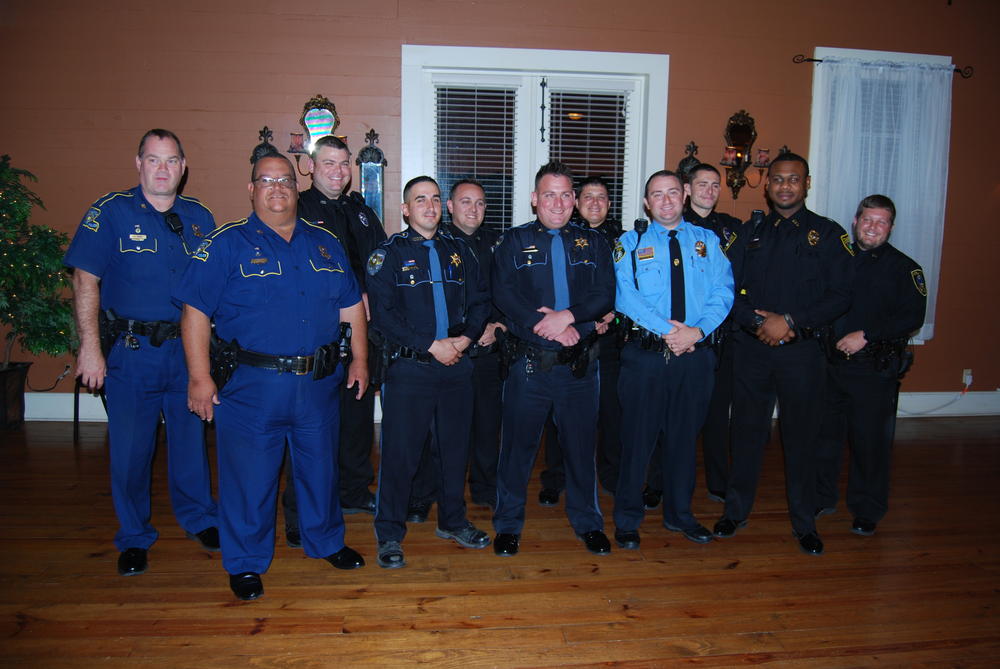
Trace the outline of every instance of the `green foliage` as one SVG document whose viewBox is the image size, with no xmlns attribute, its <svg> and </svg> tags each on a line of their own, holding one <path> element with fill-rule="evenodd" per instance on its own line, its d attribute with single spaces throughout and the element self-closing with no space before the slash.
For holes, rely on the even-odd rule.
<svg viewBox="0 0 1000 669">
<path fill-rule="evenodd" d="M 9 365 L 11 350 L 15 341 L 19 341 L 23 349 L 35 354 L 60 355 L 75 349 L 76 342 L 71 299 L 65 296 L 70 282 L 62 260 L 69 239 L 65 234 L 45 226 L 29 224 L 28 220 L 34 206 L 44 206 L 38 196 L 26 185 L 25 181 L 38 181 L 32 173 L 10 166 L 10 157 L 4 154 L 0 160 L 0 323 L 10 326 L 1 367 Z"/>
</svg>

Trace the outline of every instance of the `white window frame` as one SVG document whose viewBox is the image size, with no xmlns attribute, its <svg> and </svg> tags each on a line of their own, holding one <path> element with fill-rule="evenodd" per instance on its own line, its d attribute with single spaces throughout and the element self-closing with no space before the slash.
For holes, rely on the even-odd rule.
<svg viewBox="0 0 1000 669">
<path fill-rule="evenodd" d="M 412 177 L 423 174 L 435 175 L 433 126 L 435 110 L 435 77 L 454 76 L 456 83 L 471 76 L 481 84 L 489 84 L 488 71 L 498 75 L 544 73 L 549 78 L 549 85 L 566 90 L 572 82 L 579 82 L 582 89 L 600 90 L 607 86 L 608 75 L 633 77 L 636 89 L 631 94 L 636 102 L 630 111 L 637 131 L 628 140 L 625 164 L 628 192 L 623 193 L 622 210 L 623 223 L 629 229 L 633 219 L 642 215 L 642 190 L 646 176 L 664 167 L 666 143 L 669 56 L 665 54 L 648 54 L 503 48 L 402 45 L 401 137 L 402 145 L 400 189 Z M 530 154 L 519 150 L 516 160 L 513 209 L 515 225 L 533 220 L 530 201 L 534 175 L 540 165 L 527 165 Z M 534 141 L 538 136 L 541 116 L 518 118 L 517 141 Z M 525 91 L 532 97 L 541 93 Z M 542 103 L 539 96 L 535 108 Z"/>
</svg>

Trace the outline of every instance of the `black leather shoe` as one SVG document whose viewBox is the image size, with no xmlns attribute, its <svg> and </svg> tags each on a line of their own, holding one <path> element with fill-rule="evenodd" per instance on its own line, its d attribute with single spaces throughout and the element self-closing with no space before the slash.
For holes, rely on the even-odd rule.
<svg viewBox="0 0 1000 669">
<path fill-rule="evenodd" d="M 638 531 L 623 531 L 615 529 L 614 537 L 618 546 L 624 549 L 634 550 L 640 548 L 640 535 Z"/>
<path fill-rule="evenodd" d="M 734 521 L 728 518 L 723 517 L 714 525 L 713 532 L 714 536 L 721 538 L 728 538 L 733 536 L 736 534 L 737 530 L 746 526 L 747 522 L 746 520 L 740 521 Z"/>
<path fill-rule="evenodd" d="M 542 488 L 539 493 L 538 498 L 539 504 L 543 506 L 554 506 L 558 504 L 560 495 L 560 491 L 553 488 Z"/>
<path fill-rule="evenodd" d="M 645 509 L 650 510 L 657 508 L 660 504 L 662 497 L 662 491 L 656 490 L 647 486 L 646 486 L 643 493 L 643 501 Z"/>
<path fill-rule="evenodd" d="M 120 553 L 117 563 L 118 573 L 123 576 L 130 576 L 143 574 L 148 569 L 147 550 L 138 548 L 129 548 Z"/>
<path fill-rule="evenodd" d="M 286 543 L 289 548 L 302 548 L 301 536 L 298 528 L 286 527 L 285 530 Z"/>
<path fill-rule="evenodd" d="M 715 501 L 721 503 L 725 503 L 725 491 L 717 491 L 709 490 L 707 495 L 710 500 Z"/>
<path fill-rule="evenodd" d="M 851 531 L 856 534 L 863 536 L 872 536 L 876 530 L 877 523 L 866 518 L 860 517 L 854 518 Z"/>
<path fill-rule="evenodd" d="M 598 555 L 605 555 L 610 554 L 611 550 L 610 542 L 604 532 L 599 530 L 595 530 L 577 536 L 584 542 L 588 551 Z"/>
<path fill-rule="evenodd" d="M 818 519 L 823 516 L 833 514 L 837 511 L 835 506 L 831 506 L 829 507 L 818 507 L 815 511 L 814 519 Z"/>
<path fill-rule="evenodd" d="M 376 508 L 376 504 L 375 497 L 370 492 L 359 501 L 348 503 L 341 503 L 343 515 L 351 515 L 361 513 L 366 513 L 374 515 Z"/>
<path fill-rule="evenodd" d="M 238 599 L 246 601 L 258 599 L 263 593 L 263 586 L 261 578 L 259 574 L 254 572 L 246 572 L 229 576 L 231 590 Z"/>
<path fill-rule="evenodd" d="M 420 502 L 418 503 L 413 503 L 408 507 L 406 521 L 414 523 L 422 523 L 426 521 L 433 503 L 434 502 Z"/>
<path fill-rule="evenodd" d="M 365 560 L 359 553 L 345 545 L 341 550 L 324 558 L 327 561 L 334 567 L 338 569 L 345 570 L 356 569 L 365 566 Z"/>
<path fill-rule="evenodd" d="M 187 538 L 197 541 L 204 550 L 215 552 L 220 550 L 220 542 L 218 529 L 215 527 L 210 527 L 197 533 L 186 532 Z"/>
<path fill-rule="evenodd" d="M 664 526 L 670 531 L 682 533 L 685 538 L 693 542 L 701 544 L 709 543 L 713 538 L 713 534 L 705 527 L 700 524 L 692 528 L 682 529 L 671 526 L 664 523 Z"/>
<path fill-rule="evenodd" d="M 493 540 L 494 553 L 499 556 L 509 557 L 517 555 L 519 551 L 519 535 L 510 533 L 498 533 Z"/>
<path fill-rule="evenodd" d="M 811 555 L 821 555 L 824 551 L 824 544 L 815 531 L 803 534 L 795 533 L 797 539 L 802 552 Z"/>
</svg>

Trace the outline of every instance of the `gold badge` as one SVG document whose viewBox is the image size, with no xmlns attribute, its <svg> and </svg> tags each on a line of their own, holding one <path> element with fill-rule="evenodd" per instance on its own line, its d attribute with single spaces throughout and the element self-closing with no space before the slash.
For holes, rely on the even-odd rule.
<svg viewBox="0 0 1000 669">
<path fill-rule="evenodd" d="M 589 243 L 587 239 L 578 236 L 575 240 L 575 248 L 579 248 L 582 249 L 588 247 Z"/>
<path fill-rule="evenodd" d="M 461 256 L 457 253 L 453 253 L 450 257 L 450 262 L 453 266 L 458 267 L 461 263 Z"/>
<path fill-rule="evenodd" d="M 203 237 L 203 234 L 200 228 L 197 224 L 192 224 L 191 227 L 192 233 L 197 237 Z"/>
<path fill-rule="evenodd" d="M 324 246 L 319 246 L 318 249 L 320 254 L 324 259 L 329 260 L 331 259 L 331 256 L 328 251 Z"/>
<path fill-rule="evenodd" d="M 807 240 L 810 246 L 815 246 L 819 243 L 820 239 L 820 234 L 815 230 L 813 229 L 808 232 L 807 236 Z"/>
<path fill-rule="evenodd" d="M 695 245 L 695 252 L 701 257 L 707 257 L 707 250 L 706 246 L 704 242 L 699 240 Z"/>
</svg>

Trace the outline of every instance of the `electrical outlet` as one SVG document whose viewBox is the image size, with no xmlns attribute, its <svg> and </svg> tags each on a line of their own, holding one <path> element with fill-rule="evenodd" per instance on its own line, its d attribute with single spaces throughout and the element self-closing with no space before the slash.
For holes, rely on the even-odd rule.
<svg viewBox="0 0 1000 669">
<path fill-rule="evenodd" d="M 963 386 L 968 387 L 972 385 L 973 379 L 972 369 L 963 369 L 962 380 Z"/>
</svg>

